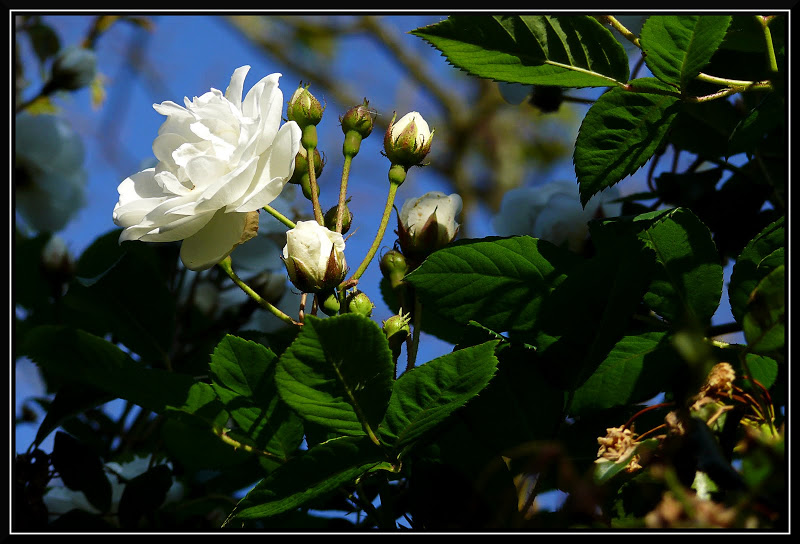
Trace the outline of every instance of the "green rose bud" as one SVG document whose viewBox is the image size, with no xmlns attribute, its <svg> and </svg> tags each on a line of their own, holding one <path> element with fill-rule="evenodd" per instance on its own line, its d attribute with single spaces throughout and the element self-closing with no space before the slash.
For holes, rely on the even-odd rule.
<svg viewBox="0 0 800 544">
<path fill-rule="evenodd" d="M 393 288 L 398 286 L 409 270 L 406 260 L 403 254 L 396 250 L 390 250 L 380 259 L 379 264 L 380 269 L 383 275 L 390 283 Z"/>
<path fill-rule="evenodd" d="M 303 175 L 308 176 L 308 171 L 307 152 L 305 148 L 301 146 L 295 158 L 295 166 L 293 174 L 288 183 L 301 184 L 301 182 Z M 321 174 L 326 161 L 315 147 L 313 154 L 314 158 L 315 174 L 318 179 Z"/>
<path fill-rule="evenodd" d="M 382 329 L 387 338 L 389 346 L 392 351 L 395 361 L 399 355 L 402 345 L 410 334 L 410 328 L 409 324 L 410 318 L 410 314 L 403 314 L 401 309 L 399 314 L 392 316 L 383 322 Z"/>
<path fill-rule="evenodd" d="M 325 108 L 308 90 L 308 86 L 302 86 L 302 82 L 301 84 L 292 96 L 288 103 L 287 114 L 288 120 L 296 122 L 301 129 L 311 125 L 316 126 L 321 120 Z"/>
<path fill-rule="evenodd" d="M 331 230 L 336 230 L 338 205 L 335 205 L 324 214 L 324 222 L 326 227 Z M 344 234 L 348 232 L 352 221 L 353 215 L 347 205 L 348 200 L 344 202 L 344 208 L 343 212 L 341 233 Z"/>
<path fill-rule="evenodd" d="M 320 294 L 320 308 L 322 312 L 329 316 L 336 315 L 339 311 L 341 306 L 337 291 L 334 290 L 327 294 Z"/>
<path fill-rule="evenodd" d="M 374 307 L 374 305 L 365 293 L 357 290 L 351 293 L 347 296 L 345 305 L 348 312 L 358 314 L 367 317 L 371 317 Z"/>
</svg>

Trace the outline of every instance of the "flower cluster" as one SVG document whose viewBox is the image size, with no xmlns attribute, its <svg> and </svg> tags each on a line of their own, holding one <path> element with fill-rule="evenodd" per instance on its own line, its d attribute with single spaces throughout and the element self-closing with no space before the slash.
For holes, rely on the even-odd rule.
<svg viewBox="0 0 800 544">
<path fill-rule="evenodd" d="M 243 86 L 249 65 L 235 69 L 225 93 L 213 88 L 202 96 L 184 100 L 185 107 L 169 101 L 154 105 L 155 110 L 166 117 L 153 144 L 153 151 L 159 162 L 155 168 L 146 169 L 125 179 L 118 187 L 120 197 L 113 213 L 114 222 L 124 228 L 119 239 L 165 242 L 182 240 L 181 259 L 186 267 L 193 270 L 207 269 L 221 261 L 238 245 L 256 234 L 258 223 L 257 211 L 277 198 L 293 172 L 295 161 L 300 145 L 301 131 L 295 122 L 280 123 L 284 97 L 277 84 L 281 74 L 272 74 L 263 78 L 242 98 Z"/>
</svg>

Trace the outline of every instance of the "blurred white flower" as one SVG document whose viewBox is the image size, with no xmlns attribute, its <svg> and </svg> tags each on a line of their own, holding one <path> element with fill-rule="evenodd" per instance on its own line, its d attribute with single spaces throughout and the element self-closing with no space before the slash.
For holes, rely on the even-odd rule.
<svg viewBox="0 0 800 544">
<path fill-rule="evenodd" d="M 136 240 L 162 242 L 182 240 L 181 259 L 187 268 L 198 271 L 210 268 L 231 253 L 236 246 L 256 235 L 258 221 L 257 211 L 277 198 L 293 172 L 296 155 L 300 147 L 301 131 L 295 122 L 280 124 L 284 97 L 277 84 L 281 74 L 272 74 L 263 78 L 242 98 L 243 83 L 250 66 L 243 66 L 235 70 L 225 94 L 213 88 L 202 96 L 184 100 L 185 108 L 171 101 L 154 104 L 155 110 L 167 117 L 153 143 L 153 150 L 159 164 L 127 178 L 117 187 L 120 197 L 112 216 L 117 225 L 124 227 L 119 241 Z"/>
<path fill-rule="evenodd" d="M 333 288 L 343 280 L 347 270 L 346 260 L 344 255 L 345 243 L 341 234 L 330 230 L 314 221 L 298 221 L 295 228 L 290 230 L 286 234 L 287 242 L 283 249 L 283 259 L 290 279 L 295 286 L 303 292 L 310 293 L 316 293 Z"/>
<path fill-rule="evenodd" d="M 591 197 L 585 208 L 581 206 L 577 182 L 557 181 L 535 187 L 524 187 L 510 190 L 504 195 L 500 210 L 493 219 L 493 227 L 499 236 L 524 235 L 544 239 L 557 245 L 565 245 L 573 251 L 580 252 L 584 246 L 588 233 L 588 222 L 600 214 L 604 217 L 618 216 L 622 204 L 610 201 L 620 198 L 619 192 L 615 185 Z"/>
<path fill-rule="evenodd" d="M 455 237 L 460 226 L 455 220 L 462 208 L 462 198 L 457 194 L 446 195 L 441 192 L 433 191 L 416 198 L 410 198 L 405 201 L 398 214 L 398 240 L 404 255 L 413 259 L 421 259 L 452 241 Z"/>
<path fill-rule="evenodd" d="M 50 486 L 43 499 L 48 511 L 49 515 L 54 518 L 75 508 L 96 514 L 102 514 L 86 498 L 83 492 L 71 490 L 64 485 L 60 478 L 55 478 L 50 482 Z M 121 476 L 125 481 L 132 479 L 146 472 L 150 465 L 151 455 L 136 458 L 128 463 L 121 464 L 114 462 L 105 463 L 105 466 L 111 474 L 107 474 L 112 488 L 112 499 L 109 519 L 114 521 L 125 486 L 114 474 Z M 183 495 L 183 485 L 173 479 L 173 483 L 167 493 L 164 504 L 180 500 Z"/>
<path fill-rule="evenodd" d="M 79 136 L 64 118 L 50 114 L 35 115 L 23 112 L 16 116 L 14 145 L 15 155 L 14 171 L 15 199 L 15 208 L 26 225 L 39 232 L 55 232 L 62 229 L 86 203 L 85 190 L 88 177 L 83 165 L 84 157 L 84 146 Z"/>
</svg>

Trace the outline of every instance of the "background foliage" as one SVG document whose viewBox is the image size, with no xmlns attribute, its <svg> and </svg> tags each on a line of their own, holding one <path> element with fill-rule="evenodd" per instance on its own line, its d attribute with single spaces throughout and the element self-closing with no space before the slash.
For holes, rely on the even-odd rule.
<svg viewBox="0 0 800 544">
<path fill-rule="evenodd" d="M 445 342 L 448 350 L 400 373 L 379 320 L 348 313 L 327 317 L 307 316 L 303 327 L 251 328 L 252 300 L 209 312 L 196 292 L 202 280 L 221 293 L 228 278 L 216 268 L 196 278 L 180 267 L 175 244 L 117 243 L 119 230 L 100 234 L 77 258 L 41 259 L 53 233 L 19 227 L 14 234 L 14 355 L 35 361 L 49 394 L 35 399 L 45 416 L 17 415 L 16 425 L 35 425 L 32 445 L 14 458 L 13 525 L 17 531 L 65 530 L 200 531 L 223 529 L 546 530 L 692 527 L 786 530 L 788 497 L 785 439 L 788 404 L 786 317 L 787 107 L 785 14 L 659 15 L 622 18 L 576 15 L 459 15 L 437 18 L 401 37 L 383 31 L 384 21 L 371 17 L 233 17 L 227 22 L 260 51 L 292 69 L 328 97 L 325 125 L 362 99 L 348 78 L 327 68 L 343 36 L 357 33 L 378 44 L 431 96 L 439 114 L 429 169 L 465 200 L 460 239 L 433 254 L 406 276 L 399 292 L 384 278 L 368 296 L 392 314 L 403 296 L 415 296 L 421 304 L 423 340 Z M 620 217 L 599 217 L 590 222 L 590 243 L 579 253 L 533 236 L 475 236 L 482 213 L 498 210 L 503 193 L 563 158 L 572 162 L 583 205 L 606 189 L 645 176 L 646 190 L 624 193 Z M 15 39 L 31 44 L 39 65 L 27 66 L 16 56 L 17 110 L 50 112 L 68 87 L 37 94 L 26 89 L 25 73 L 50 69 L 62 45 L 54 28 L 37 15 L 17 15 Z M 443 56 L 468 98 L 453 93 L 408 51 L 422 41 Z M 121 23 L 158 33 L 149 18 L 97 16 L 83 45 L 99 49 Z M 52 487 L 68 488 L 85 501 L 55 512 L 47 500 Z M 574 143 L 542 128 L 570 118 L 581 120 Z M 711 323 L 722 301 L 729 300 L 732 322 Z M 124 400 L 123 414 L 113 416 L 102 408 L 115 398 Z M 146 457 L 142 471 L 126 476 L 125 464 Z M 379 140 L 391 115 L 377 116 L 374 140 Z M 339 144 L 326 142 L 331 169 Z M 268 297 L 269 281 L 248 277 Z M 510 104 L 506 97 L 522 89 L 522 103 Z M 89 86 L 100 96 L 103 80 L 95 78 Z"/>
</svg>

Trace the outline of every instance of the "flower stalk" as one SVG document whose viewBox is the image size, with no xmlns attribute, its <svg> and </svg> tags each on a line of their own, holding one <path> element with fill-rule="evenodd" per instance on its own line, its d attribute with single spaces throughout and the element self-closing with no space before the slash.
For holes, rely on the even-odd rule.
<svg viewBox="0 0 800 544">
<path fill-rule="evenodd" d="M 296 322 L 289 316 L 264 299 L 242 280 L 238 276 L 232 269 L 232 259 L 228 256 L 217 264 L 223 269 L 226 273 L 233 281 L 239 287 L 262 307 L 286 323 L 293 325 L 302 325 L 302 323 Z"/>
</svg>

